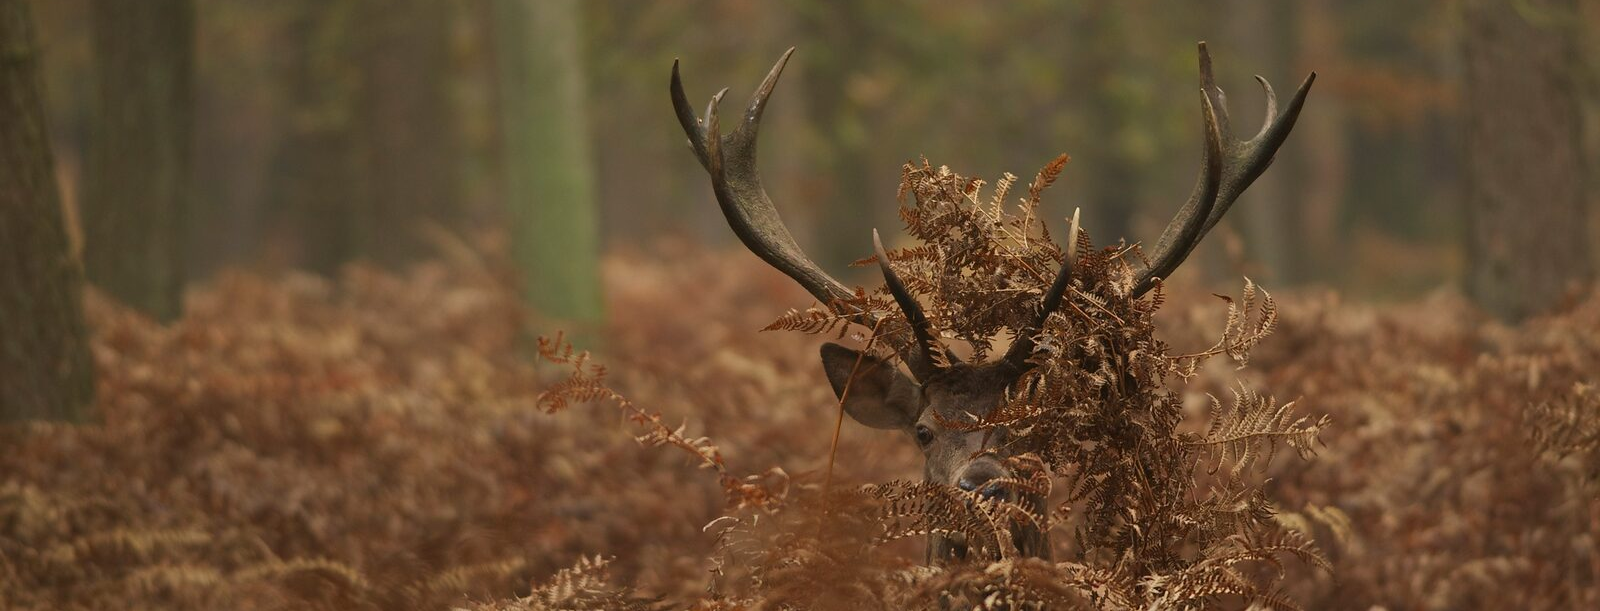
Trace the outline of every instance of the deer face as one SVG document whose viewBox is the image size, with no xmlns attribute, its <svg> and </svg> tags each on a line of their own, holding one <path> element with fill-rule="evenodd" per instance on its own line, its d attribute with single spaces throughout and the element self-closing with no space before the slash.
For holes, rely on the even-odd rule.
<svg viewBox="0 0 1600 611">
<path fill-rule="evenodd" d="M 1044 498 L 1022 493 L 1004 483 L 1015 476 L 1003 462 L 1010 454 L 1011 432 L 1005 428 L 975 429 L 949 425 L 979 419 L 1004 401 L 1006 388 L 1016 380 L 1021 371 L 1004 363 L 973 365 L 958 363 L 943 369 L 920 384 L 887 361 L 829 342 L 821 350 L 824 369 L 837 396 L 844 395 L 843 409 L 857 422 L 869 427 L 899 431 L 924 454 L 924 481 L 949 485 L 978 495 L 980 499 L 1014 502 L 1038 513 L 1044 507 Z M 1014 543 L 1027 555 L 1048 557 L 1049 551 L 1042 534 L 1033 529 L 1018 529 Z M 930 544 L 930 562 L 964 558 L 965 545 L 939 536 Z"/>
</svg>

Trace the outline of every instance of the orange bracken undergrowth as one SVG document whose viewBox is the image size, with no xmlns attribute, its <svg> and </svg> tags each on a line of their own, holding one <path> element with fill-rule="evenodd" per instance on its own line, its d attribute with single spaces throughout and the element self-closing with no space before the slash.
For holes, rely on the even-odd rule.
<svg viewBox="0 0 1600 611">
<path fill-rule="evenodd" d="M 164 328 L 96 297 L 89 301 L 99 379 L 98 424 L 83 426 L 33 424 L 0 428 L 0 609 L 352 609 L 739 608 L 738 567 L 719 561 L 716 519 L 727 511 L 729 483 L 778 497 L 818 486 L 827 457 L 836 404 L 821 374 L 812 335 L 756 332 L 780 313 L 809 300 L 753 257 L 663 243 L 649 255 L 614 255 L 605 265 L 612 316 L 593 361 L 607 366 L 607 385 L 632 401 L 625 411 L 604 402 L 547 413 L 540 396 L 572 370 L 539 358 L 538 334 L 494 267 L 466 261 L 423 265 L 399 275 L 353 266 L 337 280 L 230 272 L 190 295 L 186 318 Z M 1333 566 L 1332 575 L 1289 564 L 1285 597 L 1316 609 L 1600 608 L 1600 485 L 1600 400 L 1590 386 L 1600 371 L 1600 297 L 1514 329 L 1487 322 L 1453 295 L 1388 307 L 1345 303 L 1329 293 L 1278 294 L 1279 327 L 1241 371 L 1215 362 L 1178 390 L 1197 414 L 1241 378 L 1334 417 L 1317 461 L 1278 461 L 1264 474 L 1281 525 L 1316 538 Z M 818 576 L 763 572 L 771 607 L 824 593 L 837 602 L 893 594 L 911 579 L 953 589 L 974 576 L 918 574 L 919 548 L 910 542 L 881 548 L 859 566 L 838 562 L 832 590 L 801 591 Z M 915 477 L 919 463 L 909 442 L 847 424 L 838 451 L 837 479 L 854 484 Z M 1175 352 L 1206 347 L 1226 314 L 1224 303 L 1177 288 L 1157 321 Z M 858 549 L 796 541 L 830 531 L 781 523 L 764 525 L 824 556 Z M 726 475 L 706 474 L 706 454 L 641 446 L 635 437 L 714 449 Z M 1008 568 L 1021 578 L 1038 567 L 1020 562 Z"/>
</svg>

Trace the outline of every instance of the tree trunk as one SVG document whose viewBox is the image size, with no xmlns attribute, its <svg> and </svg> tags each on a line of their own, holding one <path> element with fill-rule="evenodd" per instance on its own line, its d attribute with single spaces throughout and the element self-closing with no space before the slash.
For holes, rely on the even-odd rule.
<svg viewBox="0 0 1600 611">
<path fill-rule="evenodd" d="M 87 277 L 114 297 L 164 322 L 181 314 L 181 295 L 184 279 L 184 230 L 192 180 L 190 155 L 193 118 L 194 9 L 189 0 L 95 0 L 91 12 L 98 90 L 92 121 L 87 186 L 81 212 L 85 237 L 84 257 Z"/>
<path fill-rule="evenodd" d="M 1142 118 L 1131 116 L 1125 92 L 1118 90 L 1130 37 L 1126 11 L 1116 5 L 1090 3 L 1083 5 L 1075 21 L 1076 30 L 1083 33 L 1084 39 L 1067 60 L 1074 63 L 1070 69 L 1082 78 L 1087 92 L 1084 109 L 1084 143 L 1081 153 L 1074 155 L 1073 175 L 1085 183 L 1085 194 L 1086 228 L 1098 244 L 1113 244 L 1122 238 L 1131 243 L 1138 240 L 1133 224 L 1143 197 L 1138 162 L 1123 144 L 1129 141 L 1128 132 Z"/>
<path fill-rule="evenodd" d="M 1241 216 L 1242 228 L 1249 250 L 1247 258 L 1261 275 L 1260 279 L 1280 286 L 1288 284 L 1295 276 L 1294 253 L 1289 249 L 1290 209 L 1298 200 L 1288 189 L 1294 168 L 1281 166 L 1262 174 L 1238 200 L 1235 205 Z M 1292 20 L 1281 18 L 1283 12 L 1293 8 L 1294 3 L 1280 3 L 1275 0 L 1231 0 L 1223 13 L 1228 16 L 1229 46 L 1234 48 L 1233 56 L 1242 59 L 1238 62 L 1263 75 L 1271 75 L 1274 80 L 1288 78 L 1288 62 L 1283 61 L 1293 53 L 1287 48 L 1283 24 Z M 1262 99 L 1258 90 L 1252 91 L 1254 84 L 1237 79 L 1249 87 L 1232 96 L 1234 127 L 1240 138 L 1249 137 L 1259 125 L 1253 118 L 1262 115 L 1246 110 L 1257 107 L 1241 101 Z"/>
<path fill-rule="evenodd" d="M 1587 233 L 1589 220 L 1584 193 L 1585 168 L 1581 145 L 1577 84 L 1574 79 L 1580 72 L 1576 41 L 1576 6 L 1573 0 L 1529 0 L 1515 3 L 1498 0 L 1468 0 L 1463 10 L 1466 119 L 1466 208 L 1469 293 L 1484 309 L 1513 322 L 1558 306 L 1575 284 L 1589 281 L 1595 275 Z"/>
<path fill-rule="evenodd" d="M 436 0 L 365 0 L 357 5 L 360 13 L 353 26 L 360 39 L 361 78 L 356 121 L 368 187 L 353 227 L 361 253 L 383 264 L 396 267 L 428 251 L 424 227 L 430 224 L 457 229 L 459 144 L 450 97 L 449 32 L 453 4 Z"/>
<path fill-rule="evenodd" d="M 500 69 L 500 103 L 508 181 L 506 193 L 512 225 L 513 255 L 522 276 L 524 293 L 530 304 L 547 316 L 583 323 L 599 321 L 602 313 L 598 263 L 598 219 L 581 46 L 581 4 L 573 0 L 496 0 L 496 56 Z"/>
<path fill-rule="evenodd" d="M 893 165 L 875 166 L 871 148 L 874 142 L 874 111 L 850 95 L 850 83 L 872 67 L 874 33 L 870 4 L 848 0 L 820 0 L 795 5 L 803 9 L 799 26 L 817 42 L 806 48 L 793 67 L 799 71 L 796 87 L 806 99 L 807 120 L 817 141 L 811 147 L 813 179 L 802 193 L 783 199 L 792 202 L 797 215 L 806 213 L 798 205 L 812 201 L 815 250 L 809 249 L 824 269 L 844 270 L 849 263 L 871 254 L 870 227 L 888 228 L 898 225 L 898 220 L 890 216 L 895 207 L 883 205 L 891 200 L 893 191 L 875 192 L 874 171 L 891 177 L 896 169 Z M 748 96 L 750 85 L 737 95 L 731 92 L 724 106 L 724 116 L 732 116 Z"/>
<path fill-rule="evenodd" d="M 0 0 L 0 422 L 31 419 L 82 420 L 93 396 L 92 364 L 87 344 L 81 297 L 82 273 L 77 261 L 71 257 L 53 172 L 53 163 L 46 133 L 36 46 L 26 0 Z"/>
<path fill-rule="evenodd" d="M 357 202 L 364 200 L 366 183 L 356 165 L 358 160 L 354 124 L 357 120 L 354 80 L 358 72 L 352 47 L 355 28 L 351 5 L 320 0 L 299 0 L 291 5 L 293 14 L 285 33 L 288 42 L 282 86 L 288 101 L 287 129 L 274 154 L 267 214 L 274 246 L 287 250 L 289 261 L 331 277 L 344 264 L 360 255 L 355 233 Z"/>
<path fill-rule="evenodd" d="M 1322 95 L 1317 98 L 1315 109 L 1301 114 L 1296 130 L 1297 135 L 1288 144 L 1300 152 L 1297 164 L 1303 171 L 1304 181 L 1296 183 L 1300 204 L 1297 222 L 1301 239 L 1297 244 L 1301 265 L 1298 271 L 1308 278 L 1336 284 L 1347 266 L 1339 247 L 1344 242 L 1341 212 L 1347 189 L 1349 148 L 1343 97 L 1334 95 Z M 1299 3 L 1298 31 L 1300 66 L 1331 71 L 1339 61 L 1341 32 L 1332 5 L 1334 0 L 1309 0 Z"/>
</svg>

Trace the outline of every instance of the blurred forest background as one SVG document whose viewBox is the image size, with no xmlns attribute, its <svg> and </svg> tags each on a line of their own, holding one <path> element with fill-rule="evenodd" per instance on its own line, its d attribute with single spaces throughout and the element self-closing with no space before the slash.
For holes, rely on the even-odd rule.
<svg viewBox="0 0 1600 611">
<path fill-rule="evenodd" d="M 1234 294 L 1244 274 L 1281 296 L 1283 328 L 1246 371 L 1218 366 L 1177 390 L 1193 406 L 1250 378 L 1336 421 L 1322 458 L 1269 470 L 1283 514 L 1329 547 L 1335 575 L 1295 580 L 1292 594 L 1316 608 L 1594 608 L 1600 599 L 1600 418 L 1600 294 L 1591 291 L 1600 262 L 1600 0 L 849 1 L 397 0 L 0 0 L 0 424 L 0 608 L 435 608 L 522 593 L 588 553 L 615 554 L 620 579 L 681 602 L 702 597 L 713 543 L 702 527 L 727 510 L 720 486 L 680 457 L 634 447 L 611 409 L 556 411 L 542 402 L 567 374 L 536 364 L 527 338 L 564 329 L 600 351 L 637 424 L 716 438 L 731 459 L 718 473 L 804 483 L 827 463 L 835 400 L 815 362 L 816 337 L 754 331 L 810 297 L 738 246 L 672 113 L 667 80 L 676 57 L 692 101 L 731 87 L 722 117 L 732 116 L 785 48 L 798 48 L 766 114 L 761 155 L 766 187 L 804 248 L 839 278 L 876 287 L 874 273 L 845 266 L 871 253 L 871 229 L 903 243 L 895 198 L 902 163 L 922 157 L 975 178 L 1028 177 L 1062 152 L 1072 159 L 1042 205 L 1059 227 L 1077 206 L 1096 245 L 1153 240 L 1190 191 L 1201 153 L 1195 42 L 1207 41 L 1239 135 L 1252 134 L 1264 102 L 1251 74 L 1268 77 L 1285 97 L 1313 69 L 1316 85 L 1287 145 L 1175 279 L 1161 337 L 1176 347 L 1205 346 L 1224 307 L 1206 294 Z M 843 476 L 872 483 L 916 474 L 920 455 L 852 424 L 837 441 Z M 220 606 L 254 596 L 290 603 Z"/>
<path fill-rule="evenodd" d="M 1600 144 L 1595 89 L 1597 2 L 1351 1 L 1065 2 L 862 2 L 814 0 L 773 4 L 746 1 L 521 3 L 512 2 L 164 0 L 138 3 L 33 1 L 50 136 L 63 202 L 83 220 L 88 276 L 164 317 L 175 313 L 174 286 L 201 281 L 229 265 L 305 268 L 327 273 L 356 258 L 394 265 L 437 255 L 442 235 L 477 241 L 532 223 L 519 256 L 562 289 L 541 291 L 577 302 L 543 304 L 568 318 L 592 309 L 596 250 L 639 248 L 673 234 L 715 246 L 733 243 L 672 117 L 666 94 L 667 68 L 681 57 L 692 99 L 728 85 L 739 100 L 785 47 L 800 48 L 774 103 L 762 152 L 767 183 L 803 245 L 832 268 L 867 254 L 870 227 L 897 228 L 893 201 L 900 163 L 921 156 L 978 177 L 1029 173 L 1062 151 L 1073 156 L 1055 206 L 1059 216 L 1080 205 L 1097 241 L 1138 240 L 1162 227 L 1194 178 L 1200 146 L 1194 90 L 1195 40 L 1210 40 L 1238 117 L 1257 117 L 1262 99 L 1249 76 L 1258 73 L 1290 88 L 1311 69 L 1320 73 L 1313 100 L 1285 151 L 1223 226 L 1229 247 L 1201 249 L 1199 268 L 1217 279 L 1245 272 L 1272 286 L 1323 284 L 1371 299 L 1406 296 L 1468 281 L 1467 210 L 1475 174 L 1525 171 L 1497 165 L 1470 171 L 1472 113 L 1534 115 L 1588 155 L 1563 162 L 1562 142 L 1530 134 L 1545 149 L 1515 162 L 1545 166 L 1582 186 Z M 1512 92 L 1513 102 L 1475 110 L 1468 85 L 1475 47 L 1511 72 L 1557 69 L 1559 103 L 1515 105 L 1534 91 L 1511 76 L 1485 87 Z M 1595 235 L 1593 188 L 1561 194 L 1525 192 L 1520 211 Z M 1477 21 L 1527 20 L 1528 31 L 1470 42 Z M 138 231 L 168 244 L 135 248 L 122 234 Z M 1501 142 L 1529 130 L 1489 119 Z"/>
</svg>

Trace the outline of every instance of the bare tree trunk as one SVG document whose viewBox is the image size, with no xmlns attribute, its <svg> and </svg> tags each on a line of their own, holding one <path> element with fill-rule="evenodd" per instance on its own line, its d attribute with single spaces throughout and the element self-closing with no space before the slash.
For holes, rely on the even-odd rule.
<svg viewBox="0 0 1600 611">
<path fill-rule="evenodd" d="M 24 0 L 0 0 L 0 422 L 30 419 L 82 420 L 93 397 L 93 378 L 82 308 L 82 273 L 77 261 L 71 257 L 54 175 L 42 101 L 36 43 L 27 4 Z"/>
<path fill-rule="evenodd" d="M 459 146 L 449 91 L 449 28 L 454 5 L 436 0 L 362 0 L 352 33 L 362 38 L 358 41 L 361 70 L 356 121 L 367 190 L 353 227 L 361 253 L 385 265 L 398 266 L 426 251 L 423 227 L 431 223 L 454 229 L 458 222 Z"/>
<path fill-rule="evenodd" d="M 816 219 L 814 226 L 834 228 L 816 232 L 814 253 L 823 268 L 838 269 L 870 253 L 869 233 L 863 229 L 852 231 L 842 228 L 878 225 L 885 207 L 871 197 L 872 171 L 892 172 L 892 167 L 874 168 L 871 163 L 871 121 L 866 110 L 848 95 L 850 81 L 865 68 L 873 36 L 867 4 L 846 0 L 817 0 L 794 5 L 800 15 L 798 27 L 819 43 L 810 45 L 796 64 L 798 86 L 804 98 L 807 121 L 817 142 L 811 142 L 811 164 L 814 176 L 802 193 L 793 198 L 794 203 L 815 202 L 815 209 L 806 212 Z"/>
<path fill-rule="evenodd" d="M 184 230 L 192 184 L 190 151 L 193 120 L 194 10 L 189 0 L 95 0 L 91 11 L 98 89 L 89 145 L 87 187 L 81 211 L 85 236 L 84 255 L 87 277 L 114 297 L 165 322 L 181 314 L 181 293 L 184 281 Z"/>
<path fill-rule="evenodd" d="M 1091 236 L 1099 243 L 1110 244 L 1122 239 L 1137 241 L 1133 224 L 1143 197 L 1138 164 L 1122 143 L 1129 140 L 1125 132 L 1140 119 L 1132 116 L 1122 92 L 1116 90 L 1117 75 L 1124 69 L 1124 59 L 1130 36 L 1126 11 L 1112 4 L 1086 3 L 1080 10 L 1075 30 L 1084 33 L 1085 38 L 1069 56 L 1076 64 L 1071 69 L 1082 76 L 1089 92 L 1086 98 L 1085 142 L 1097 143 L 1073 158 L 1078 166 L 1071 171 L 1086 183 L 1086 210 L 1093 211 L 1086 222 Z"/>
<path fill-rule="evenodd" d="M 1288 187 L 1293 182 L 1285 171 L 1293 168 L 1275 168 L 1276 171 L 1264 172 L 1238 200 L 1236 207 L 1241 211 L 1242 229 L 1248 248 L 1247 258 L 1268 282 L 1286 285 L 1295 275 L 1293 256 L 1288 246 L 1290 206 L 1298 202 Z M 1249 58 L 1240 64 L 1249 65 L 1264 75 L 1282 75 L 1287 73 L 1287 46 L 1279 36 L 1283 29 L 1277 25 L 1284 22 L 1277 13 L 1293 5 L 1272 0 L 1231 0 L 1223 13 L 1229 19 L 1226 30 L 1232 39 L 1228 46 L 1235 47 L 1234 55 Z M 1245 90 L 1231 97 L 1235 106 L 1244 101 L 1261 99 L 1256 91 Z M 1256 128 L 1254 121 L 1240 120 L 1233 129 L 1249 131 Z M 1240 117 L 1259 116 L 1243 108 L 1234 108 L 1234 115 Z"/>
<path fill-rule="evenodd" d="M 497 0 L 495 7 L 502 118 L 508 179 L 507 198 L 512 220 L 514 258 L 523 275 L 524 292 L 530 304 L 548 316 L 579 322 L 596 322 L 602 317 L 598 261 L 598 215 L 589 131 L 581 40 L 582 25 L 581 4 L 572 0 Z"/>
<path fill-rule="evenodd" d="M 1298 162 L 1304 173 L 1304 179 L 1296 190 L 1301 203 L 1297 220 L 1302 239 L 1297 245 L 1302 263 L 1300 273 L 1326 282 L 1337 282 L 1339 278 L 1330 276 L 1340 273 L 1338 245 L 1343 241 L 1340 214 L 1346 192 L 1349 148 L 1344 126 L 1346 116 L 1340 96 L 1327 95 L 1318 97 L 1315 109 L 1301 115 L 1298 126 L 1299 136 L 1287 144 L 1302 153 Z M 1338 60 L 1339 35 L 1330 0 L 1306 0 L 1300 4 L 1299 31 L 1301 63 L 1309 69 L 1332 69 Z"/>
<path fill-rule="evenodd" d="M 272 242 L 289 249 L 292 262 L 329 276 L 360 253 L 355 234 L 357 203 L 364 200 L 366 183 L 358 169 L 354 124 L 357 120 L 354 79 L 357 73 L 352 46 L 356 28 L 350 5 L 313 0 L 299 0 L 291 5 L 294 12 L 286 32 L 289 43 L 283 85 L 289 105 L 286 131 L 272 159 L 273 174 L 267 214 L 271 225 Z"/>
<path fill-rule="evenodd" d="M 1585 171 L 1577 90 L 1576 3 L 1572 0 L 1529 0 L 1514 3 L 1501 0 L 1468 0 L 1464 7 L 1465 98 L 1467 106 L 1466 144 L 1468 291 L 1481 306 L 1503 319 L 1516 321 L 1557 306 L 1575 284 L 1591 281 L 1595 271 L 1588 237 L 1589 215 L 1584 191 Z"/>
</svg>

